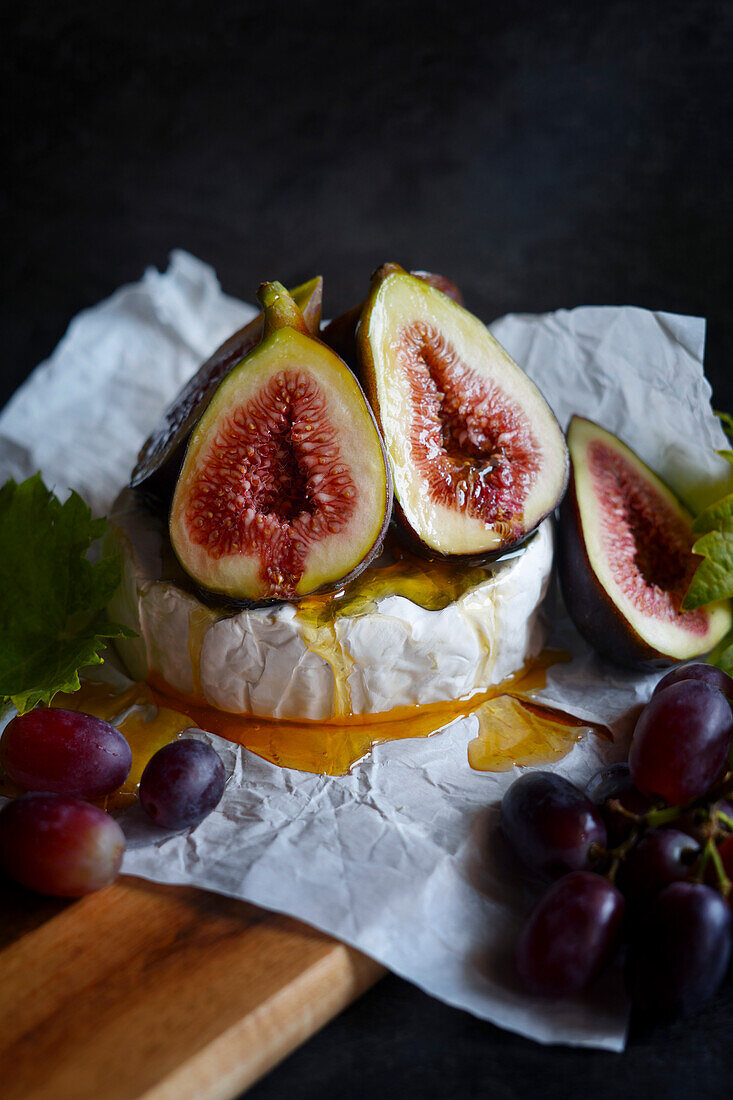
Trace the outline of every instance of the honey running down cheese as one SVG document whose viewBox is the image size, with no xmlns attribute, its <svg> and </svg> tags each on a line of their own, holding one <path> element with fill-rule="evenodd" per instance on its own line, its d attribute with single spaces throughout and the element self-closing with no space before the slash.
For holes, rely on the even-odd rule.
<svg viewBox="0 0 733 1100">
<path fill-rule="evenodd" d="M 479 724 L 479 736 L 469 744 L 468 761 L 475 770 L 504 771 L 516 765 L 547 764 L 564 757 L 588 730 L 587 723 L 529 701 L 532 694 L 546 685 L 546 669 L 568 658 L 562 652 L 547 650 L 520 672 L 500 684 L 462 700 L 396 708 L 391 711 L 372 715 L 342 715 L 323 722 L 298 722 L 230 714 L 191 702 L 158 682 L 150 684 L 153 697 L 160 707 L 177 709 L 187 714 L 197 727 L 216 733 L 278 766 L 333 776 L 345 775 L 378 744 L 403 739 L 431 736 L 456 720 L 475 714 Z"/>
<path fill-rule="evenodd" d="M 328 721 L 358 714 L 369 716 L 400 707 L 463 699 L 505 679 L 539 651 L 544 634 L 540 610 L 552 569 L 553 538 L 551 524 L 543 524 L 522 549 L 498 561 L 475 564 L 420 560 L 389 536 L 382 555 L 362 574 L 337 592 L 249 608 L 208 601 L 181 574 L 166 547 L 165 527 L 157 516 L 123 493 L 111 522 L 111 530 L 123 560 L 123 580 L 109 613 L 134 633 L 114 645 L 133 678 L 165 685 L 186 698 L 228 713 L 291 721 Z"/>
<path fill-rule="evenodd" d="M 377 745 L 400 739 L 429 737 L 458 719 L 474 715 L 479 729 L 467 746 L 468 763 L 474 770 L 500 772 L 519 766 L 548 764 L 565 756 L 587 731 L 585 723 L 537 704 L 533 696 L 546 685 L 547 669 L 569 655 L 548 649 L 500 682 L 456 700 L 404 705 L 376 713 L 353 713 L 350 680 L 354 660 L 341 641 L 340 623 L 375 612 L 379 600 L 400 595 L 426 611 L 439 612 L 485 581 L 487 567 L 424 561 L 392 542 L 387 556 L 339 592 L 305 598 L 296 605 L 297 623 L 308 649 L 320 656 L 333 671 L 333 715 L 325 720 L 272 718 L 217 709 L 206 702 L 201 684 L 201 658 L 204 638 L 218 611 L 197 602 L 191 606 L 188 625 L 188 651 L 193 677 L 193 693 L 178 691 L 154 671 L 148 671 L 147 682 L 137 682 L 121 691 L 101 682 L 86 681 L 75 694 L 57 696 L 52 705 L 85 711 L 116 725 L 133 750 L 133 767 L 123 787 L 103 803 L 108 809 L 120 808 L 134 800 L 144 765 L 159 748 L 194 727 L 225 737 L 275 765 L 317 774 L 344 776 Z M 484 684 L 490 684 L 491 655 L 487 650 Z M 15 794 L 5 783 L 0 793 Z"/>
<path fill-rule="evenodd" d="M 127 576 L 125 597 L 120 604 L 138 638 L 130 666 L 138 681 L 121 690 L 89 680 L 73 695 L 55 697 L 54 705 L 88 712 L 116 724 L 131 745 L 134 765 L 124 787 L 104 803 L 110 809 L 133 801 L 144 766 L 157 749 L 194 727 L 222 736 L 277 766 L 332 776 L 344 776 L 377 745 L 390 741 L 431 736 L 457 720 L 475 715 L 467 746 L 467 763 L 476 770 L 495 771 L 557 760 L 570 751 L 588 728 L 581 722 L 537 705 L 535 693 L 545 686 L 547 669 L 568 655 L 548 650 L 524 662 L 538 636 L 528 624 L 540 602 L 551 561 L 552 537 L 545 527 L 507 562 L 476 565 L 443 561 L 425 562 L 390 538 L 384 556 L 342 590 L 301 599 L 296 604 L 244 613 L 208 606 L 171 581 L 148 580 L 166 572 L 165 541 L 155 521 L 131 504 L 124 516 L 143 524 L 145 546 L 163 548 L 156 564 Z M 310 671 L 298 688 L 303 708 L 279 708 L 276 695 L 257 696 L 259 714 L 233 697 L 242 659 L 240 648 L 251 624 L 248 661 L 269 645 L 284 672 L 291 661 L 291 678 L 305 665 Z M 364 647 L 356 657 L 353 638 L 362 624 L 369 624 L 372 666 L 364 665 Z M 217 682 L 210 678 L 217 662 L 221 665 L 226 703 L 211 702 Z M 187 667 L 191 669 L 186 686 L 173 685 L 162 669 Z M 122 542 L 128 567 L 136 568 L 130 540 Z M 166 665 L 166 654 L 185 652 L 184 664 Z M 373 691 L 374 678 L 384 669 L 388 674 L 381 690 Z M 157 619 L 143 617 L 154 592 Z M 276 671 L 254 668 L 256 684 Z M 431 667 L 445 695 L 438 695 L 429 679 Z M 287 676 L 278 680 L 280 693 L 290 690 Z M 458 699 L 449 695 L 451 681 L 463 692 Z M 307 687 L 318 691 L 316 714 Z M 395 684 L 394 705 L 389 709 L 389 685 Z M 415 681 L 415 661 L 422 661 L 419 681 Z M 405 637 L 410 658 L 396 642 Z M 313 665 L 316 657 L 328 676 Z M 445 650 L 449 675 L 441 663 Z M 442 650 L 435 642 L 442 630 Z M 468 662 L 471 676 L 462 675 Z"/>
</svg>

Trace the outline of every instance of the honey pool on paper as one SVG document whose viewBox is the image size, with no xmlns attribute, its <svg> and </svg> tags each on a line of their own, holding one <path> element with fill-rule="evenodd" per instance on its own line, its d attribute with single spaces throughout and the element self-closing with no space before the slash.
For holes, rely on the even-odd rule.
<svg viewBox="0 0 733 1100">
<path fill-rule="evenodd" d="M 468 762 L 475 770 L 504 771 L 516 766 L 547 764 L 566 755 L 588 730 L 581 721 L 533 704 L 528 697 L 546 684 L 546 670 L 567 656 L 548 650 L 506 682 L 462 700 L 399 708 L 379 715 L 346 715 L 324 722 L 286 721 L 231 714 L 194 703 L 161 684 L 135 684 L 122 692 L 115 692 L 107 685 L 86 681 L 79 692 L 54 699 L 54 706 L 87 711 L 117 726 L 131 745 L 133 760 L 131 773 L 122 788 L 103 803 L 107 809 L 119 809 L 135 800 L 141 773 L 149 759 L 160 748 L 194 726 L 218 734 L 278 766 L 333 776 L 344 775 L 376 745 L 395 740 L 430 736 L 457 719 L 475 714 L 478 720 L 478 735 L 468 744 Z"/>
</svg>

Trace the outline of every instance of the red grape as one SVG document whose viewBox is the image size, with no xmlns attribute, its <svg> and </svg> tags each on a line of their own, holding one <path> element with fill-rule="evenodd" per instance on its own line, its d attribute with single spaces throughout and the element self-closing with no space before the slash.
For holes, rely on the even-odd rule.
<svg viewBox="0 0 733 1100">
<path fill-rule="evenodd" d="M 700 846 L 689 834 L 674 828 L 652 829 L 629 851 L 619 869 L 616 882 L 629 903 L 638 906 L 645 906 L 663 889 L 672 882 L 688 879 L 700 854 Z"/>
<path fill-rule="evenodd" d="M 172 742 L 156 752 L 144 769 L 140 782 L 139 797 L 144 810 L 155 824 L 163 828 L 177 829 L 197 824 L 213 810 L 222 796 L 225 784 L 225 772 L 220 757 L 210 745 L 197 740 L 184 739 Z"/>
<path fill-rule="evenodd" d="M 41 893 L 64 897 L 76 897 L 92 892 L 113 882 L 118 875 L 125 848 L 125 838 L 117 822 L 102 810 L 84 801 L 58 794 L 29 794 L 6 804 L 0 811 L 0 868 L 23 885 Z"/>
<path fill-rule="evenodd" d="M 607 838 L 605 826 L 596 807 L 578 788 L 562 777 L 553 773 L 539 771 L 525 774 L 513 783 L 504 796 L 501 808 L 501 828 L 508 841 L 525 865 L 533 871 L 552 877 L 589 867 L 592 860 L 590 849 L 593 844 L 605 848 Z"/>
<path fill-rule="evenodd" d="M 599 809 L 607 828 L 609 846 L 614 847 L 620 844 L 627 836 L 634 822 L 608 805 L 608 801 L 618 801 L 624 809 L 635 815 L 644 815 L 650 808 L 650 800 L 634 786 L 627 763 L 616 763 L 602 769 L 592 777 L 586 787 L 586 794 Z"/>
<path fill-rule="evenodd" d="M 116 790 L 127 779 L 132 763 L 131 749 L 124 737 L 115 727 L 100 719 L 81 712 L 52 708 L 38 708 L 15 718 L 9 723 L 0 741 L 0 763 L 11 780 L 27 790 L 59 793 L 85 798 L 96 798 Z"/>
<path fill-rule="evenodd" d="M 605 879 L 591 872 L 578 871 L 568 874 L 553 884 L 531 914 L 521 933 L 517 943 L 515 959 L 517 972 L 524 986 L 533 993 L 551 996 L 569 995 L 585 988 L 598 973 L 613 951 L 618 941 L 623 921 L 624 899 L 620 892 Z"/>
<path fill-rule="evenodd" d="M 674 668 L 659 680 L 654 690 L 653 695 L 674 683 L 692 679 L 704 682 L 721 691 L 729 700 L 733 699 L 733 679 L 721 669 L 712 665 L 701 663 L 694 663 L 679 666 Z"/>
<path fill-rule="evenodd" d="M 733 713 L 725 697 L 716 689 L 699 680 L 684 680 L 666 687 L 652 698 L 643 711 L 635 727 L 629 755 L 630 773 L 635 784 L 644 794 L 661 796 L 672 805 L 680 805 L 705 794 L 719 776 L 727 757 L 733 730 Z"/>
<path fill-rule="evenodd" d="M 715 889 L 699 883 L 675 882 L 660 893 L 636 928 L 630 947 L 627 963 L 627 982 L 635 1005 L 644 1015 L 658 1017 L 686 1016 L 696 1011 L 718 990 L 727 972 L 733 943 L 732 920 L 729 908 Z"/>
</svg>

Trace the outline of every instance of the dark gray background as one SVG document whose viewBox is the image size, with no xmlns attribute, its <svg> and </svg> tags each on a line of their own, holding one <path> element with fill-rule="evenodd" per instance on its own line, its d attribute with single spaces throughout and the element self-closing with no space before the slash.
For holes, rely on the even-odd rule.
<svg viewBox="0 0 733 1100">
<path fill-rule="evenodd" d="M 704 315 L 709 319 L 707 366 L 718 406 L 732 409 L 733 204 L 731 200 L 733 5 L 721 2 L 506 2 L 463 5 L 410 0 L 346 6 L 324 4 L 127 2 L 21 4 L 2 26 L 3 227 L 1 401 L 52 350 L 73 315 L 183 246 L 214 265 L 227 292 L 249 299 L 264 278 L 293 283 L 318 271 L 325 277 L 325 309 L 331 316 L 363 297 L 370 271 L 386 259 L 447 273 L 462 286 L 469 306 L 483 317 L 591 303 L 626 303 Z M 252 1098 L 398 1095 L 427 1097 L 622 1096 L 724 1096 L 733 1066 L 733 999 L 728 991 L 695 1022 L 635 1035 L 625 1056 L 543 1049 L 438 1004 L 395 978 L 388 978 L 252 1091 Z"/>
</svg>

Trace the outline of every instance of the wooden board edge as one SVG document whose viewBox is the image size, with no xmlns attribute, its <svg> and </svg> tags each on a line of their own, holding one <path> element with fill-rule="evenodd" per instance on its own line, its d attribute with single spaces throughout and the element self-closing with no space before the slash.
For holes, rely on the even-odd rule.
<svg viewBox="0 0 733 1100">
<path fill-rule="evenodd" d="M 343 944 L 334 944 L 333 950 L 251 1013 L 200 1050 L 155 1086 L 141 1095 L 140 1100 L 231 1100 L 250 1087 L 380 979 L 387 972 L 379 963 Z"/>
</svg>

